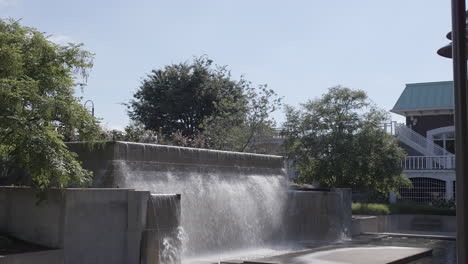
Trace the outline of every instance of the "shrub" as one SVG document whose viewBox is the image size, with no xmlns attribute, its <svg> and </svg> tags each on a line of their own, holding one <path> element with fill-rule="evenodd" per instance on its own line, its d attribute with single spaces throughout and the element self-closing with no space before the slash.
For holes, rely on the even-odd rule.
<svg viewBox="0 0 468 264">
<path fill-rule="evenodd" d="M 352 206 L 352 212 L 353 214 L 372 215 L 386 215 L 390 214 L 390 210 L 388 205 L 384 204 L 380 204 L 370 203 L 369 204 L 363 203 L 353 203 Z"/>
<path fill-rule="evenodd" d="M 398 203 L 394 204 L 391 204 L 390 207 L 391 214 L 412 214 L 435 215 L 452 215 L 452 216 L 456 215 L 456 210 L 453 208 L 443 208 L 437 207 L 430 205 L 417 204 L 411 203 Z"/>
<path fill-rule="evenodd" d="M 400 214 L 411 214 L 434 215 L 446 215 L 453 216 L 457 214 L 455 208 L 444 208 L 438 207 L 431 205 L 426 205 L 411 203 L 382 204 L 368 203 L 370 204 L 362 203 L 352 203 L 352 214 L 373 215 L 377 215 Z"/>
</svg>

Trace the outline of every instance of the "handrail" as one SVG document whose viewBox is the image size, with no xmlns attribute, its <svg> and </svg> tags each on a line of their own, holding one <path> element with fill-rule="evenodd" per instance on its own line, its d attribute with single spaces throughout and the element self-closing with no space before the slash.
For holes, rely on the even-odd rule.
<svg viewBox="0 0 468 264">
<path fill-rule="evenodd" d="M 400 137 L 404 137 L 417 144 L 418 145 L 431 153 L 436 156 L 441 156 L 454 155 L 443 148 L 429 140 L 425 137 L 416 132 L 410 128 L 409 128 L 403 124 L 398 124 L 395 129 L 395 131 L 396 135 Z"/>
<path fill-rule="evenodd" d="M 455 170 L 455 156 L 406 156 L 404 160 L 401 161 L 401 165 L 404 170 Z"/>
</svg>

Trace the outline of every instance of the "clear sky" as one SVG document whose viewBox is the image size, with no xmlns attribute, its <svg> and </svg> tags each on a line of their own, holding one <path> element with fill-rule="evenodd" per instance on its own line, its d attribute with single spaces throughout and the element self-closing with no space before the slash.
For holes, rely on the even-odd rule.
<svg viewBox="0 0 468 264">
<path fill-rule="evenodd" d="M 109 128 L 122 128 L 129 123 L 125 108 L 121 103 L 128 102 L 144 77 L 153 69 L 169 64 L 189 60 L 196 56 L 206 54 L 218 64 L 228 65 L 235 79 L 242 75 L 255 84 L 267 84 L 284 98 L 285 103 L 296 106 L 305 101 L 319 96 L 332 86 L 339 85 L 365 90 L 376 104 L 390 110 L 407 83 L 452 80 L 451 61 L 436 55 L 436 50 L 449 42 L 445 37 L 450 28 L 450 0 L 395 0 L 389 1 L 367 0 L 284 1 L 264 0 L 135 0 L 131 1 L 103 0 L 0 0 L 0 17 L 21 18 L 24 25 L 32 26 L 51 35 L 55 42 L 84 42 L 85 48 L 96 54 L 94 67 L 84 92 L 78 95 L 94 101 L 96 113 Z M 274 117 L 280 121 L 285 120 L 280 110 Z"/>
</svg>

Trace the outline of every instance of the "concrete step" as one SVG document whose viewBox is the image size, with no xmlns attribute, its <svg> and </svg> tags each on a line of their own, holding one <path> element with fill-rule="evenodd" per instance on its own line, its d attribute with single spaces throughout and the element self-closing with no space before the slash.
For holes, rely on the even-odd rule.
<svg viewBox="0 0 468 264">
<path fill-rule="evenodd" d="M 440 219 L 428 218 L 416 218 L 412 221 L 411 225 L 413 230 L 418 231 L 441 231 L 442 229 L 442 222 Z"/>
</svg>

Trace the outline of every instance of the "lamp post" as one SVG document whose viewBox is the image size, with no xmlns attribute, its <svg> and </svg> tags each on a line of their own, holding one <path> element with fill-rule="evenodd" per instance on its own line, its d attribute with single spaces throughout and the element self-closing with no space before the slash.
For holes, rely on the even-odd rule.
<svg viewBox="0 0 468 264">
<path fill-rule="evenodd" d="M 84 106 L 87 110 L 87 104 L 90 103 L 91 105 L 91 113 L 94 118 L 94 102 L 91 100 L 87 100 L 84 104 Z"/>
<path fill-rule="evenodd" d="M 452 33 L 447 35 L 448 39 L 452 39 L 452 44 L 444 47 L 438 50 L 439 55 L 453 59 L 454 92 L 455 104 L 456 161 L 456 202 L 457 206 L 456 210 L 457 228 L 457 263 L 468 263 L 468 251 L 466 248 L 468 241 L 468 181 L 467 168 L 468 164 L 466 161 L 468 149 L 468 121 L 467 92 L 467 66 L 466 15 L 466 7 L 465 0 L 452 0 Z"/>
</svg>

